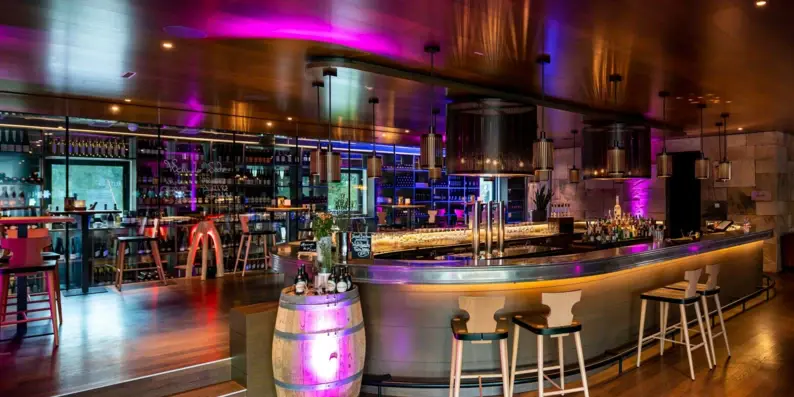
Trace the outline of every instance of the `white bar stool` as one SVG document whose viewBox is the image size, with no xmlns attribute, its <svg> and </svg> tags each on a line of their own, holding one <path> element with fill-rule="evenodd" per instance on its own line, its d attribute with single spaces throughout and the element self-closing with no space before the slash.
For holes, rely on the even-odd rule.
<svg viewBox="0 0 794 397">
<path fill-rule="evenodd" d="M 706 284 L 697 283 L 697 292 L 700 296 L 703 309 L 704 320 L 706 324 L 706 330 L 709 336 L 709 342 L 713 361 L 716 366 L 716 355 L 713 340 L 722 334 L 729 358 L 731 355 L 721 304 L 719 298 L 720 287 L 717 284 L 720 267 L 719 263 L 706 266 L 706 273 L 708 277 Z M 711 297 L 714 299 L 720 324 L 720 332 L 714 334 L 712 329 L 711 324 L 707 298 Z M 677 290 L 685 290 L 688 286 L 687 282 L 683 281 L 667 286 L 666 288 Z"/>
<path fill-rule="evenodd" d="M 691 380 L 695 380 L 692 357 L 692 351 L 703 347 L 709 365 L 709 369 L 713 368 L 711 357 L 707 342 L 707 335 L 704 331 L 700 309 L 698 303 L 699 297 L 696 291 L 697 285 L 702 269 L 685 271 L 685 278 L 687 285 L 686 290 L 675 290 L 667 288 L 659 288 L 641 294 L 641 316 L 639 330 L 637 361 L 637 368 L 641 363 L 642 344 L 647 340 L 660 339 L 660 356 L 664 353 L 665 341 L 685 345 L 689 363 Z M 647 301 L 656 301 L 660 303 L 660 328 L 659 332 L 643 338 Z M 703 336 L 703 343 L 691 346 L 686 314 L 686 306 L 694 305 L 701 336 Z M 679 305 L 681 320 L 680 326 L 667 327 L 670 304 Z M 667 331 L 681 328 L 682 342 L 666 338 Z"/>
<path fill-rule="evenodd" d="M 506 297 L 471 297 L 461 296 L 459 300 L 459 307 L 468 313 L 468 318 L 457 316 L 451 320 L 451 328 L 453 335 L 452 342 L 450 384 L 449 397 L 459 397 L 460 393 L 461 379 L 502 378 L 503 386 L 503 392 L 505 397 L 509 396 L 508 371 L 508 355 L 507 348 L 508 324 L 506 316 L 495 319 L 496 312 L 504 307 Z M 473 344 L 489 344 L 498 340 L 499 342 L 501 373 L 469 373 L 462 375 L 463 342 L 469 341 Z"/>
<path fill-rule="evenodd" d="M 578 392 L 584 392 L 585 397 L 589 397 L 589 391 L 580 334 L 582 326 L 578 321 L 573 320 L 572 307 L 581 300 L 582 290 L 560 293 L 542 293 L 542 303 L 550 308 L 549 314 L 545 316 L 533 313 L 515 315 L 513 319 L 514 327 L 513 353 L 511 365 L 510 396 L 512 397 L 515 387 L 515 375 L 538 373 L 538 397 L 560 395 Z M 563 338 L 572 334 L 574 336 L 582 385 L 581 387 L 568 389 L 565 388 Z M 520 327 L 528 330 L 536 335 L 537 341 L 537 368 L 517 371 L 516 368 L 518 352 Z M 555 366 L 544 366 L 543 336 L 548 336 L 553 339 L 557 339 L 559 363 Z M 559 386 L 546 375 L 545 370 L 559 370 L 560 382 Z M 545 392 L 544 387 L 545 379 L 560 390 Z"/>
</svg>

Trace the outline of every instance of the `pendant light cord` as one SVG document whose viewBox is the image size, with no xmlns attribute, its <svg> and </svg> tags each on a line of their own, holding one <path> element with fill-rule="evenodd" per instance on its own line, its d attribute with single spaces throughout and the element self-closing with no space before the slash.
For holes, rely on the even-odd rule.
<svg viewBox="0 0 794 397">
<path fill-rule="evenodd" d="M 542 108 L 541 127 L 541 139 L 546 139 L 545 124 L 545 67 L 545 62 L 541 62 L 541 99 L 544 104 Z"/>
<path fill-rule="evenodd" d="M 665 127 L 663 130 L 663 153 L 666 153 L 666 146 L 667 130 Z M 663 120 L 666 124 L 666 96 L 664 96 L 663 99 Z"/>
<path fill-rule="evenodd" d="M 376 134 L 375 130 L 376 126 L 376 103 L 373 99 L 372 104 L 372 142 L 373 156 L 377 155 L 376 154 L 376 141 L 375 143 Z"/>
<path fill-rule="evenodd" d="M 728 114 L 724 113 L 721 115 L 723 119 L 724 139 L 723 161 L 727 161 L 727 124 Z"/>
<path fill-rule="evenodd" d="M 430 108 L 431 118 L 430 133 L 435 133 L 435 119 L 433 114 L 434 106 L 435 85 L 433 80 L 434 76 L 434 57 L 435 53 L 431 51 L 430 54 L 430 69 L 431 91 L 431 95 Z"/>
<path fill-rule="evenodd" d="M 704 126 L 703 121 L 703 113 L 705 106 L 706 105 L 701 104 L 700 107 L 700 140 L 701 158 L 705 158 L 705 155 L 703 150 L 704 146 L 703 135 Z"/>
</svg>

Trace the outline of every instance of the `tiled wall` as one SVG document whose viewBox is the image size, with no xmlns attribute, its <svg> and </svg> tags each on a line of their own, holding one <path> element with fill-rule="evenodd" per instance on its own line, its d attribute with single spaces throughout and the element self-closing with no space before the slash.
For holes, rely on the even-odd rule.
<svg viewBox="0 0 794 397">
<path fill-rule="evenodd" d="M 775 131 L 729 136 L 727 142 L 727 155 L 732 164 L 732 179 L 724 183 L 717 182 L 713 179 L 701 183 L 702 206 L 704 211 L 716 202 L 727 206 L 728 218 L 740 224 L 746 217 L 757 229 L 775 229 L 776 237 L 764 242 L 764 270 L 770 272 L 781 271 L 781 266 L 778 239 L 780 233 L 791 230 L 794 207 L 794 195 L 791 190 L 794 186 L 794 140 L 790 135 Z M 698 137 L 668 141 L 668 150 L 672 152 L 685 151 L 698 151 L 700 146 Z M 704 139 L 704 151 L 707 157 L 716 162 L 719 158 L 719 146 L 716 136 Z M 768 199 L 753 200 L 753 191 L 768 193 Z"/>
</svg>

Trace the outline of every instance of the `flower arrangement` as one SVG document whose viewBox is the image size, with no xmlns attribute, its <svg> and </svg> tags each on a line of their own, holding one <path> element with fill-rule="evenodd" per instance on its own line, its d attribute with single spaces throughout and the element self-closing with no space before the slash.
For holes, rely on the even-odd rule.
<svg viewBox="0 0 794 397">
<path fill-rule="evenodd" d="M 331 236 L 331 231 L 334 224 L 334 218 L 332 214 L 326 212 L 316 213 L 312 223 L 312 228 L 314 236 L 318 240 L 323 237 L 327 237 Z"/>
</svg>

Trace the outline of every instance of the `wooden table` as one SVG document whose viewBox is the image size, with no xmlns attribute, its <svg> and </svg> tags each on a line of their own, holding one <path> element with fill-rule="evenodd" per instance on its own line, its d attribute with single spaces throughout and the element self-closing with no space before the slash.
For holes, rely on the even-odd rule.
<svg viewBox="0 0 794 397">
<path fill-rule="evenodd" d="M 0 218 L 0 226 L 17 226 L 17 238 L 28 238 L 28 226 L 36 224 L 49 223 L 74 223 L 74 219 L 66 216 L 36 216 L 32 217 L 6 217 Z M 24 317 L 23 313 L 27 310 L 28 297 L 27 292 L 27 276 L 16 276 L 17 296 L 17 311 L 18 320 L 22 320 Z M 27 323 L 20 323 L 16 325 L 17 329 L 17 335 L 21 336 L 25 334 L 27 330 Z"/>
<path fill-rule="evenodd" d="M 89 222 L 93 215 L 106 214 L 117 214 L 122 212 L 119 210 L 70 210 L 72 211 L 51 212 L 55 215 L 65 215 L 79 218 L 80 220 L 82 247 L 82 251 L 81 258 L 82 262 L 81 289 L 79 293 L 83 295 L 91 293 L 106 292 L 106 288 L 102 287 L 92 290 L 90 289 L 91 279 L 91 261 L 92 255 L 89 242 L 90 241 L 89 228 L 90 224 Z M 69 266 L 69 250 L 70 246 L 68 243 L 68 227 L 67 230 L 66 240 L 67 242 L 66 265 Z"/>
</svg>

